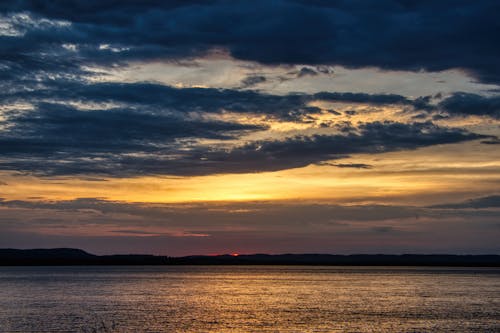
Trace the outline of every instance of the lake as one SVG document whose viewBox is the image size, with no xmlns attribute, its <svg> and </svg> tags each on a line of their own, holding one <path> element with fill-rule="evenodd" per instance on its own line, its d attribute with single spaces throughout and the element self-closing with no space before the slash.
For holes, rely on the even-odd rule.
<svg viewBox="0 0 500 333">
<path fill-rule="evenodd" d="M 362 267 L 266 266 L 68 266 L 64 267 L 0 267 L 0 332 L 500 332 L 500 269 L 490 268 Z"/>
</svg>

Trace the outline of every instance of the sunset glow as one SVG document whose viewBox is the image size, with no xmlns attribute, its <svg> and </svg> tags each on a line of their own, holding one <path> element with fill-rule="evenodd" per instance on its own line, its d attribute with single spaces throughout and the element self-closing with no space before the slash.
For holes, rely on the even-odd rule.
<svg viewBox="0 0 500 333">
<path fill-rule="evenodd" d="M 62 2 L 37 6 L 23 0 L 0 5 L 0 100 L 0 247 L 80 247 L 98 253 L 150 253 L 174 255 L 200 253 L 295 253 L 408 252 L 499 253 L 500 165 L 500 73 L 496 5 L 483 1 L 456 5 L 451 12 L 432 2 L 381 5 L 352 2 L 310 3 L 297 1 L 243 2 L 230 6 L 226 1 L 161 4 L 126 3 L 125 10 L 92 2 L 74 8 Z"/>
</svg>

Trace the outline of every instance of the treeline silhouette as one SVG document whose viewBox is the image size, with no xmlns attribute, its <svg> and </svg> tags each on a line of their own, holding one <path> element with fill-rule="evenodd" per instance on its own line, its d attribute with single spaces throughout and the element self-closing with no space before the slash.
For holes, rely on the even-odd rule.
<svg viewBox="0 0 500 333">
<path fill-rule="evenodd" d="M 413 254 L 394 255 L 376 254 L 335 255 L 323 254 L 289 254 L 273 255 L 263 254 L 241 255 L 193 256 L 177 257 L 146 255 L 106 255 L 100 256 L 91 254 L 79 249 L 63 248 L 56 249 L 31 249 L 27 250 L 11 249 L 0 249 L 0 265 L 7 266 L 40 265 L 321 265 L 344 266 L 444 266 L 467 267 L 500 267 L 500 255 L 449 255 L 435 254 L 431 255 Z"/>
</svg>

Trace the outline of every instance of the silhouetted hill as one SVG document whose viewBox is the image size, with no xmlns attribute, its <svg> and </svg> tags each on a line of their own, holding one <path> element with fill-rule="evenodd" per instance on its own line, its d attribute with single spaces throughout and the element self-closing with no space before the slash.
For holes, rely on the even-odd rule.
<svg viewBox="0 0 500 333">
<path fill-rule="evenodd" d="M 242 255 L 234 256 L 230 255 L 212 256 L 193 256 L 173 258 L 168 258 L 169 264 L 222 265 L 325 265 L 348 266 L 464 266 L 477 267 L 481 266 L 490 267 L 500 267 L 500 255 L 423 255 L 415 254 L 393 255 L 384 255 L 380 254 L 370 255 L 365 254 L 359 255 L 340 255 L 318 254 L 288 254 L 278 255 L 256 254 L 254 255 Z"/>
<path fill-rule="evenodd" d="M 445 266 L 468 267 L 500 267 L 500 255 L 423 255 L 415 254 L 393 255 L 365 255 L 294 254 L 271 255 L 265 254 L 241 255 L 195 256 L 173 257 L 146 255 L 113 255 L 97 256 L 78 249 L 64 248 L 56 249 L 33 249 L 29 250 L 7 249 L 0 249 L 0 265 L 120 265 L 323 265 L 346 266 Z"/>
<path fill-rule="evenodd" d="M 0 265 L 14 265 L 18 266 L 23 265 L 157 265 L 166 264 L 166 257 L 149 255 L 115 255 L 99 256 L 91 254 L 79 249 L 63 248 L 58 248 L 54 249 L 31 249 L 27 250 L 9 249 L 0 249 Z"/>
</svg>

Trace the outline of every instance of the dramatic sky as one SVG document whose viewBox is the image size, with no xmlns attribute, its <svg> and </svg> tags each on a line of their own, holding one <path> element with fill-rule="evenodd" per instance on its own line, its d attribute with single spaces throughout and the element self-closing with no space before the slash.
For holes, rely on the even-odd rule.
<svg viewBox="0 0 500 333">
<path fill-rule="evenodd" d="M 78 247 L 94 253 L 146 253 L 172 255 L 236 253 L 500 253 L 500 6 L 499 0 L 394 0 L 288 1 L 38 0 L 0 1 L 0 247 L 28 248 L 49 247 Z"/>
</svg>

